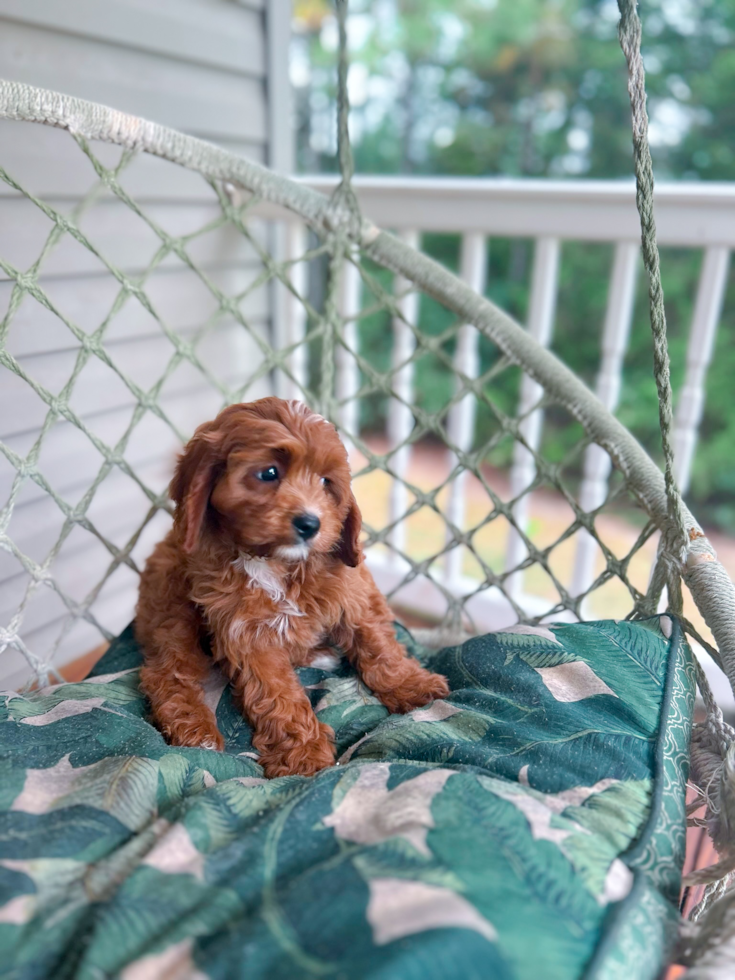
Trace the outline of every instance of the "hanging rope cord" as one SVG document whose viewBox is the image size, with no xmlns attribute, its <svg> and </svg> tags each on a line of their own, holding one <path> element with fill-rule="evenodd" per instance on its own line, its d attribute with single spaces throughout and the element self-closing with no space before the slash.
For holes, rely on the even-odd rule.
<svg viewBox="0 0 735 980">
<path fill-rule="evenodd" d="M 673 437 L 673 397 L 671 384 L 665 307 L 653 204 L 654 180 L 648 135 L 648 118 L 646 104 L 645 72 L 641 51 L 642 25 L 636 9 L 637 0 L 617 0 L 620 13 L 618 36 L 628 67 L 628 87 L 632 116 L 633 157 L 636 182 L 636 203 L 640 218 L 642 253 L 649 286 L 649 315 L 653 344 L 653 372 L 657 390 L 661 441 L 664 459 L 664 475 L 668 522 L 662 533 L 658 556 L 648 591 L 640 611 L 644 616 L 656 613 L 664 585 L 667 589 L 668 609 L 679 616 L 683 611 L 681 581 L 689 544 L 682 511 L 682 500 L 675 476 Z"/>
<path fill-rule="evenodd" d="M 668 526 L 663 532 L 659 558 L 649 592 L 649 603 L 657 604 L 664 584 L 668 587 L 669 608 L 678 614 L 682 612 L 681 576 L 688 549 L 688 540 L 682 513 L 682 501 L 674 473 L 673 426 L 673 405 L 664 300 L 653 206 L 654 178 L 648 138 L 648 119 L 646 105 L 645 74 L 641 52 L 642 25 L 636 10 L 636 0 L 617 0 L 621 16 L 618 32 L 620 43 L 628 65 L 628 89 L 632 113 L 633 156 L 636 181 L 636 202 L 640 218 L 643 260 L 648 279 L 650 322 L 653 340 L 653 367 L 658 397 L 661 440 L 663 452 L 668 518 Z"/>
<path fill-rule="evenodd" d="M 348 85 L 347 0 L 335 0 L 338 25 L 337 110 L 338 163 L 341 179 L 330 199 L 328 222 L 331 226 L 334 240 L 330 259 L 327 291 L 325 299 L 325 330 L 322 345 L 320 397 L 320 409 L 327 418 L 337 415 L 335 401 L 335 365 L 338 345 L 342 342 L 342 322 L 339 305 L 340 288 L 345 264 L 356 251 L 349 242 L 363 238 L 360 208 L 351 182 L 354 174 L 354 163 L 348 130 L 349 110 Z"/>
</svg>

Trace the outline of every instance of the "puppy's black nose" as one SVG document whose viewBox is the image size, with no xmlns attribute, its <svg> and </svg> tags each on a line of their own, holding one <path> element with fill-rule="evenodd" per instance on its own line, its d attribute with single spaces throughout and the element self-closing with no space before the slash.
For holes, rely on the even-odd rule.
<svg viewBox="0 0 735 980">
<path fill-rule="evenodd" d="M 306 541 L 316 535 L 320 528 L 320 520 L 316 515 L 309 513 L 304 513 L 293 518 L 292 523 L 299 536 Z"/>
</svg>

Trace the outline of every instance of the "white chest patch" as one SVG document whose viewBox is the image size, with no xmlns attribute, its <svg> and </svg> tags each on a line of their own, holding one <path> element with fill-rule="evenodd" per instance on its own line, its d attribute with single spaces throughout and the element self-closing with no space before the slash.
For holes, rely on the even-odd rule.
<svg viewBox="0 0 735 980">
<path fill-rule="evenodd" d="M 265 628 L 273 629 L 281 639 L 285 639 L 291 627 L 291 619 L 305 615 L 292 600 L 287 597 L 283 580 L 266 559 L 243 555 L 234 563 L 248 578 L 249 588 L 262 590 L 273 602 L 277 608 L 275 615 L 259 624 L 257 629 L 258 633 Z M 245 627 L 243 621 L 237 619 L 233 625 L 241 624 L 238 634 Z"/>
<path fill-rule="evenodd" d="M 233 563 L 248 576 L 250 588 L 261 588 L 276 604 L 286 599 L 285 589 L 281 578 L 268 562 L 267 559 L 243 555 Z"/>
</svg>

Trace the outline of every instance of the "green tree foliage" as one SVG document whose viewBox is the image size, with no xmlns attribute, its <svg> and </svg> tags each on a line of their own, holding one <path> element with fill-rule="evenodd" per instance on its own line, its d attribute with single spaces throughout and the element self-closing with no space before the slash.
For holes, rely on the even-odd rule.
<svg viewBox="0 0 735 980">
<path fill-rule="evenodd" d="M 353 0 L 350 17 L 352 131 L 358 172 L 631 179 L 632 165 L 625 64 L 616 37 L 618 12 L 615 0 Z M 735 0 L 643 0 L 642 13 L 654 163 L 658 180 L 735 180 Z M 735 374 L 735 294 L 731 283 L 707 384 L 707 401 L 689 496 L 703 517 L 735 530 L 735 466 L 730 449 L 735 440 L 731 377 Z M 306 170 L 334 171 L 334 61 L 336 30 L 329 0 L 302 0 L 296 5 L 294 62 L 301 168 Z M 568 243 L 563 248 L 554 349 L 581 376 L 591 382 L 596 372 L 612 254 L 610 246 Z M 658 452 L 658 426 L 644 283 L 641 275 L 618 415 L 655 456 Z M 675 387 L 680 385 L 702 252 L 665 248 L 662 259 Z M 487 294 L 522 321 L 525 316 L 532 242 L 493 240 L 490 244 Z M 453 382 L 443 369 L 425 359 L 417 364 L 416 391 L 427 408 L 438 409 L 445 403 Z M 387 318 L 374 315 L 361 326 L 362 349 L 386 360 Z M 422 247 L 454 269 L 458 264 L 458 238 L 426 235 Z M 553 414 L 547 427 L 548 452 L 559 458 L 576 434 L 554 425 Z M 492 396 L 510 411 L 517 391 L 517 377 L 500 375 Z M 422 301 L 421 327 L 436 334 L 447 325 L 437 307 Z M 364 423 L 379 427 L 385 406 L 374 400 L 365 405 Z M 481 419 L 478 440 L 489 437 Z M 492 355 L 488 347 L 482 359 L 486 369 Z"/>
</svg>

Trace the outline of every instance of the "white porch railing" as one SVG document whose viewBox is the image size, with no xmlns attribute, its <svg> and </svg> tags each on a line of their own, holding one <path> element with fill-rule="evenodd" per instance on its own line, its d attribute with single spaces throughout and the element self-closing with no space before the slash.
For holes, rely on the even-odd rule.
<svg viewBox="0 0 735 980">
<path fill-rule="evenodd" d="M 639 224 L 632 182 L 617 182 L 379 177 L 359 177 L 353 182 L 364 214 L 382 227 L 391 229 L 420 247 L 422 232 L 461 233 L 461 276 L 481 292 L 484 288 L 487 242 L 494 237 L 534 239 L 535 245 L 527 327 L 540 343 L 548 345 L 553 335 L 560 255 L 564 241 L 610 242 L 615 244 L 606 315 L 603 323 L 596 393 L 611 411 L 617 404 L 634 303 L 638 265 Z M 676 411 L 677 476 L 684 490 L 687 486 L 705 398 L 705 379 L 724 298 L 730 251 L 735 245 L 735 184 L 661 184 L 656 192 L 659 245 L 702 248 L 704 256 L 689 337 L 685 380 Z M 407 404 L 413 397 L 412 333 L 398 317 L 392 324 L 393 365 L 407 364 L 395 376 L 396 395 L 389 407 L 388 437 L 391 447 L 402 446 L 414 425 Z M 413 579 L 400 590 L 400 600 L 421 612 L 436 614 L 445 603 L 434 584 L 439 574 L 443 588 L 458 596 L 476 593 L 478 583 L 462 575 L 462 547 L 448 551 L 439 573 Z M 586 511 L 600 506 L 606 495 L 611 462 L 605 452 L 593 445 L 586 452 L 579 502 Z M 517 619 L 511 605 L 498 589 L 473 594 L 467 607 L 478 627 L 499 628 Z M 528 414 L 541 396 L 536 383 L 524 376 L 518 408 L 525 439 L 535 449 L 540 442 L 544 416 L 540 408 Z M 594 579 L 596 542 L 585 532 L 577 534 L 571 595 L 583 595 Z M 463 450 L 473 444 L 475 421 L 474 398 L 469 395 L 453 406 L 448 419 L 451 441 Z M 406 488 L 395 479 L 389 505 L 390 543 L 399 553 L 405 546 Z M 479 371 L 478 331 L 467 325 L 459 331 L 454 365 L 469 378 Z M 534 478 L 533 456 L 517 442 L 510 475 L 511 499 L 518 497 Z M 390 559 L 374 554 L 370 560 L 380 584 L 387 592 L 399 585 L 407 569 L 397 555 Z M 336 365 L 338 397 L 347 399 L 358 390 L 359 380 L 355 359 L 343 351 Z M 464 526 L 466 473 L 451 484 L 445 515 L 456 528 Z M 360 309 L 360 282 L 353 270 L 343 282 L 343 312 L 354 316 Z M 512 529 L 507 544 L 506 569 L 514 569 L 526 555 L 523 537 Z M 534 596 L 522 594 L 522 573 L 515 573 L 505 584 L 510 595 L 531 614 L 535 609 Z M 398 477 L 407 473 L 412 448 L 406 444 L 392 459 Z M 294 303 L 289 337 L 293 343 L 303 331 L 303 311 Z M 327 194 L 336 184 L 335 177 L 302 177 L 303 181 Z M 529 495 L 519 498 L 513 512 L 522 529 L 528 521 Z M 412 322 L 417 315 L 415 293 L 401 299 L 403 317 Z M 303 230 L 294 224 L 289 231 L 294 256 L 303 252 Z M 356 402 L 351 403 L 343 420 L 347 433 L 357 432 Z M 346 341 L 354 351 L 359 339 L 355 325 Z M 395 282 L 396 294 L 403 295 L 406 283 Z"/>
</svg>

